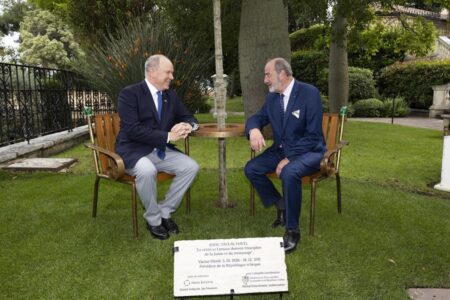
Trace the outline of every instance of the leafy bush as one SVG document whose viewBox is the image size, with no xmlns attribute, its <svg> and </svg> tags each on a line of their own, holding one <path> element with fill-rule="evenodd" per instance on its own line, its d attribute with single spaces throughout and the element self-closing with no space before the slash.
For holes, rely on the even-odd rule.
<svg viewBox="0 0 450 300">
<path fill-rule="evenodd" d="M 297 51 L 292 53 L 291 62 L 293 72 L 296 78 L 300 80 L 317 86 L 319 79 L 320 72 L 324 69 L 328 67 L 328 54 L 322 51 Z"/>
<path fill-rule="evenodd" d="M 416 108 L 427 108 L 432 105 L 433 93 L 432 86 L 444 84 L 450 82 L 450 60 L 442 60 L 440 61 L 414 61 L 406 63 L 396 63 L 384 69 L 381 74 L 378 83 L 380 94 L 386 97 L 395 97 L 399 96 L 405 99 L 409 107 Z"/>
<path fill-rule="evenodd" d="M 375 85 L 372 72 L 370 69 L 359 68 L 353 67 L 348 67 L 349 81 L 349 101 L 354 102 L 357 100 L 364 99 L 373 98 L 377 96 Z M 322 92 L 327 93 L 328 91 L 328 69 L 326 68 L 320 72 L 320 79 L 318 82 L 318 87 Z"/>
<path fill-rule="evenodd" d="M 291 49 L 294 51 L 301 50 L 305 50 L 322 49 L 328 44 L 327 40 L 329 35 L 328 32 L 328 27 L 322 24 L 316 24 L 307 28 L 303 28 L 292 33 L 289 36 L 291 44 Z"/>
<path fill-rule="evenodd" d="M 87 63 L 76 66 L 77 70 L 91 82 L 96 89 L 106 92 L 110 98 L 116 100 L 121 89 L 130 84 L 142 81 L 144 77 L 144 65 L 146 60 L 150 55 L 160 53 L 164 54 L 173 62 L 175 71 L 175 80 L 172 81 L 172 85 L 189 110 L 193 112 L 205 110 L 205 100 L 202 96 L 203 92 L 201 87 L 202 77 L 211 58 L 206 56 L 203 51 L 198 50 L 202 45 L 180 39 L 172 33 L 170 26 L 159 16 L 151 15 L 144 19 L 137 18 L 126 25 L 120 24 L 114 36 L 109 36 L 103 46 L 94 46 L 87 57 Z"/>
<path fill-rule="evenodd" d="M 382 101 L 378 99 L 374 98 L 369 98 L 371 99 L 364 99 L 356 101 L 353 105 L 354 112 L 353 116 L 358 117 L 379 117 L 383 115 L 383 108 L 384 106 Z"/>
<path fill-rule="evenodd" d="M 383 103 L 382 114 L 385 117 L 402 117 L 408 115 L 410 112 L 410 108 L 409 108 L 407 103 L 403 98 L 399 97 L 395 98 L 389 98 L 383 99 Z M 394 103 L 394 114 L 392 113 L 392 109 Z"/>
</svg>

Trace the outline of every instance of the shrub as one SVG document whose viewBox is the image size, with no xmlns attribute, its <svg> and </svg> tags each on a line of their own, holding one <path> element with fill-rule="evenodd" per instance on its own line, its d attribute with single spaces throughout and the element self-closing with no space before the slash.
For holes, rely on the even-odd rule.
<svg viewBox="0 0 450 300">
<path fill-rule="evenodd" d="M 203 51 L 199 51 L 200 44 L 196 45 L 191 41 L 182 40 L 175 35 L 161 17 L 151 15 L 145 18 L 137 18 L 126 25 L 120 24 L 114 36 L 109 36 L 103 46 L 94 46 L 87 58 L 86 64 L 77 65 L 76 69 L 92 83 L 96 89 L 106 92 L 111 99 L 116 100 L 121 89 L 126 86 L 143 80 L 144 76 L 144 64 L 149 55 L 160 53 L 164 54 L 173 62 L 175 71 L 175 79 L 171 83 L 188 109 L 193 112 L 203 109 L 205 100 L 202 96 L 204 92 L 200 83 L 211 58 L 206 56 Z"/>
<path fill-rule="evenodd" d="M 324 25 L 320 24 L 310 26 L 309 28 L 303 28 L 294 32 L 289 35 L 291 46 L 292 51 L 303 50 L 323 49 L 323 47 L 327 45 L 328 28 Z"/>
<path fill-rule="evenodd" d="M 375 87 L 375 82 L 373 78 L 373 72 L 369 69 L 360 68 L 352 67 L 348 67 L 349 81 L 349 101 L 354 102 L 358 100 L 363 99 L 373 98 L 377 96 L 376 88 Z M 318 87 L 322 92 L 327 93 L 328 91 L 328 69 L 326 68 L 321 71 L 320 75 L 320 79 L 318 82 Z"/>
<path fill-rule="evenodd" d="M 407 103 L 403 98 L 399 97 L 395 98 L 389 98 L 383 99 L 383 103 L 382 114 L 385 117 L 392 117 L 392 115 L 395 117 L 402 117 L 408 115 L 410 112 L 410 108 L 409 108 Z M 392 109 L 393 103 L 395 103 L 394 110 L 394 114 L 392 114 Z"/>
<path fill-rule="evenodd" d="M 384 69 L 381 74 L 378 83 L 380 94 L 386 97 L 395 97 L 399 96 L 404 98 L 410 107 L 417 108 L 427 108 L 432 105 L 433 93 L 432 86 L 444 84 L 450 82 L 450 60 L 442 60 L 440 61 L 415 61 L 404 63 L 396 63 Z"/>
<path fill-rule="evenodd" d="M 369 99 L 364 99 L 356 101 L 353 105 L 354 113 L 353 115 L 357 117 L 378 117 L 382 116 L 383 108 L 383 102 L 380 100 L 375 98 L 371 98 Z"/>
<path fill-rule="evenodd" d="M 291 61 L 292 69 L 295 76 L 298 79 L 305 82 L 310 83 L 316 86 L 318 82 L 320 73 L 323 69 L 328 67 L 328 57 L 327 53 L 320 51 L 297 51 L 292 54 Z"/>
</svg>

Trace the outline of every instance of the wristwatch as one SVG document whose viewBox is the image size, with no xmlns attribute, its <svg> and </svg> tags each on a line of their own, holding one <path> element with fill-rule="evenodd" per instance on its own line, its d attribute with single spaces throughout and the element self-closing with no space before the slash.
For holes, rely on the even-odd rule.
<svg viewBox="0 0 450 300">
<path fill-rule="evenodd" d="M 192 131 L 195 131 L 199 129 L 199 124 L 194 122 L 191 122 L 190 124 L 192 127 Z"/>
</svg>

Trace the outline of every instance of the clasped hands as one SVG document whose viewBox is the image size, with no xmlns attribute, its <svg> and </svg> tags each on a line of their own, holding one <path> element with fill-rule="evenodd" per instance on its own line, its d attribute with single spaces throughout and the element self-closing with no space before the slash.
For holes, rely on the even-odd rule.
<svg viewBox="0 0 450 300">
<path fill-rule="evenodd" d="M 261 132 L 258 128 L 253 128 L 255 129 L 250 130 L 249 134 L 250 144 L 252 149 L 256 152 L 260 152 L 266 146 L 264 137 L 263 136 Z M 281 172 L 284 167 L 290 162 L 287 158 L 283 158 L 278 164 L 276 169 L 276 173 L 279 178 L 281 173 Z"/>
<path fill-rule="evenodd" d="M 176 124 L 175 124 L 172 128 L 169 133 L 169 141 L 176 141 L 183 138 L 183 139 L 187 137 L 192 131 L 192 127 L 189 123 L 181 122 Z"/>
</svg>

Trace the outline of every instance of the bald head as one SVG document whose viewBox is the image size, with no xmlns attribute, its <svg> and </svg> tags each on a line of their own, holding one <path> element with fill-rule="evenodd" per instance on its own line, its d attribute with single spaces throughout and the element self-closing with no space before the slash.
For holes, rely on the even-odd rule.
<svg viewBox="0 0 450 300">
<path fill-rule="evenodd" d="M 174 78 L 173 75 L 174 70 L 173 65 L 169 59 L 165 56 L 161 54 L 156 54 L 151 56 L 146 60 L 145 65 L 145 76 L 148 81 L 156 88 L 161 91 L 169 89 L 170 83 Z"/>
<path fill-rule="evenodd" d="M 282 93 L 286 88 L 289 84 L 293 78 L 292 75 L 293 75 L 291 65 L 283 58 L 275 58 L 269 60 L 266 64 L 264 71 L 265 73 L 264 79 L 264 83 L 269 87 L 269 92 L 275 92 Z"/>
</svg>

